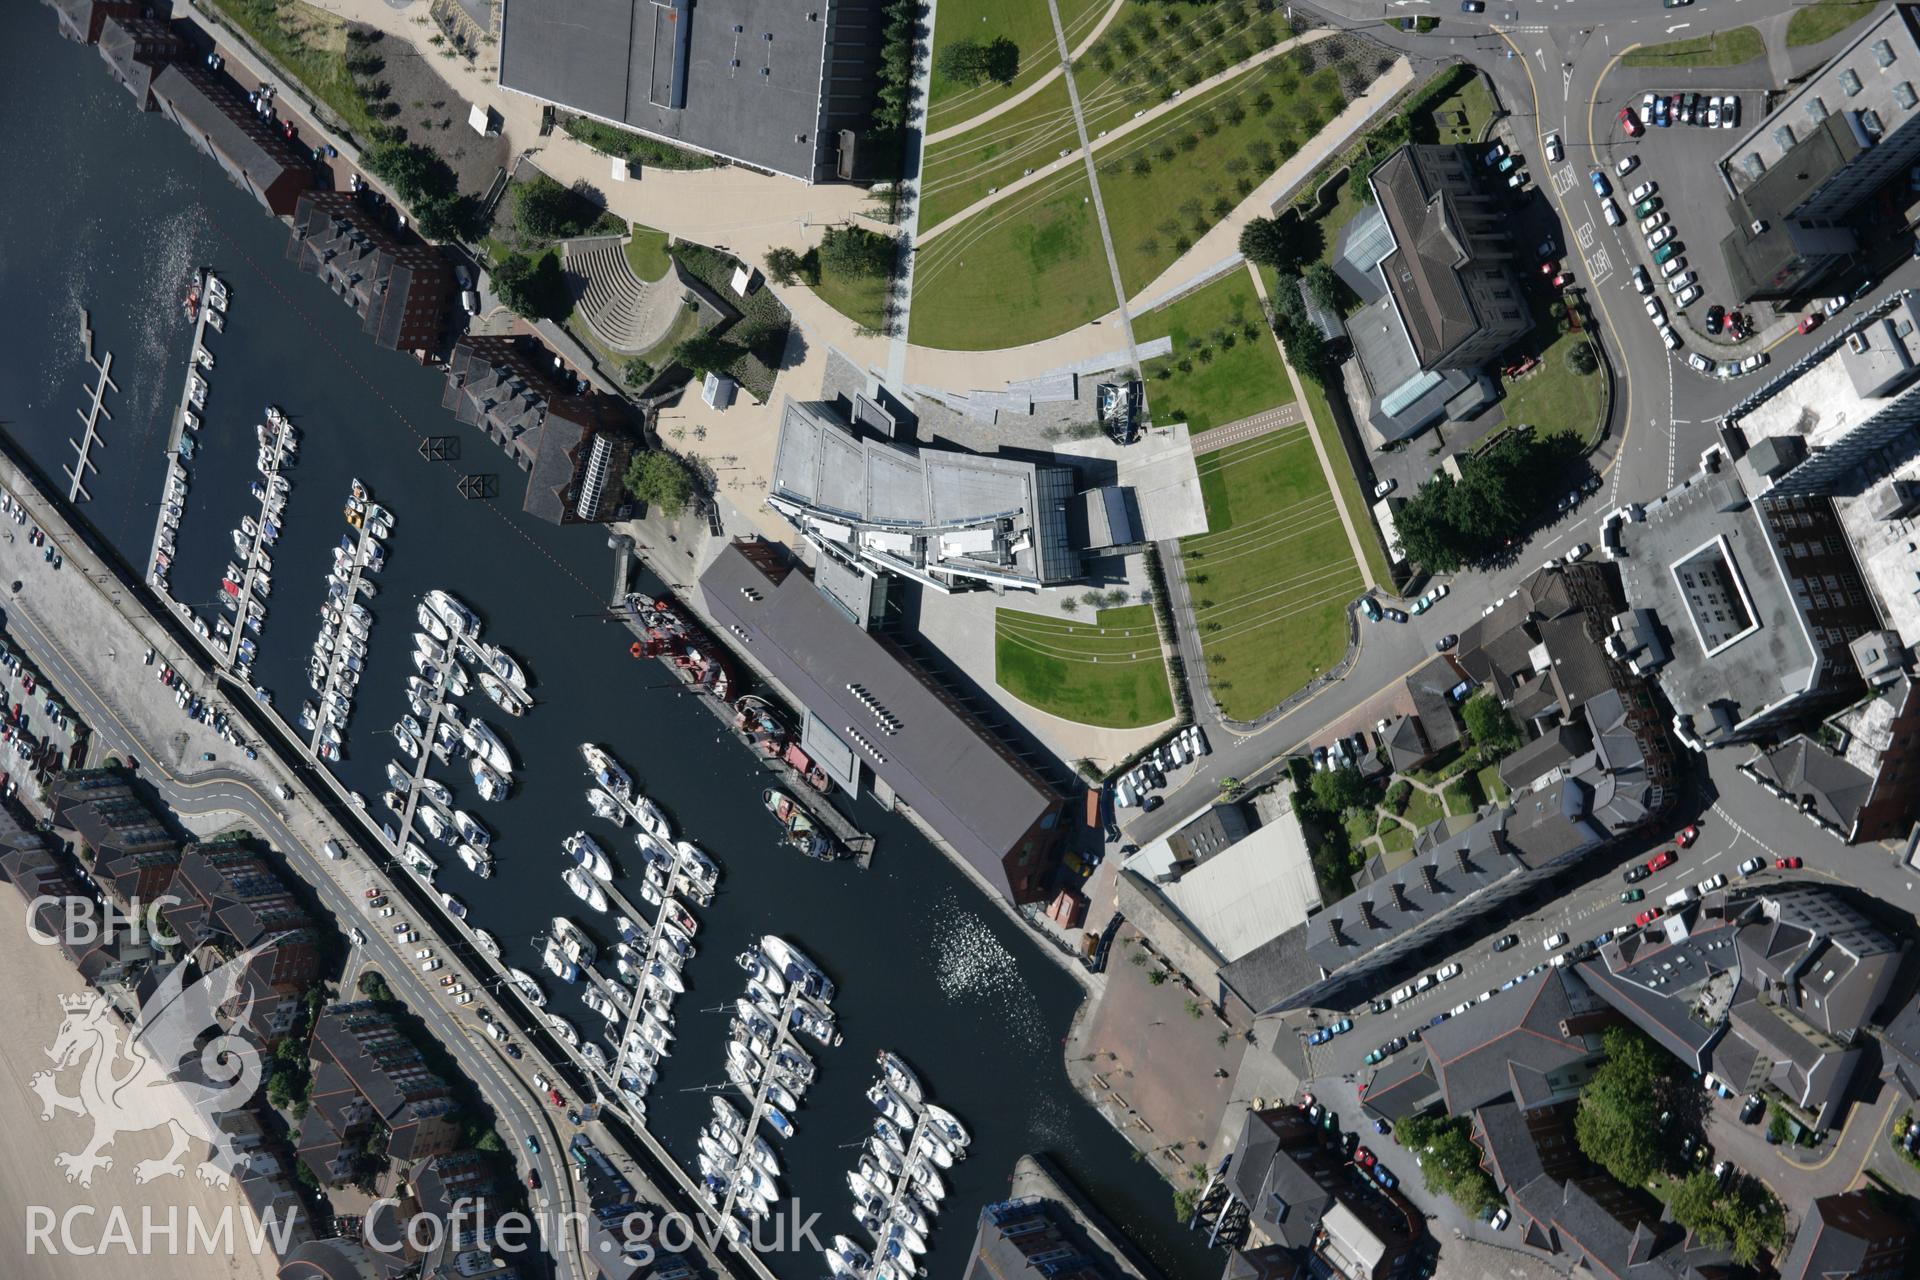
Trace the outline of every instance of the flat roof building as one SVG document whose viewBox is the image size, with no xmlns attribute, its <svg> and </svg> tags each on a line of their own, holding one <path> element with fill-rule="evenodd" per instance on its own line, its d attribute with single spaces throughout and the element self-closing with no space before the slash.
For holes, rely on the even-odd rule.
<svg viewBox="0 0 1920 1280">
<path fill-rule="evenodd" d="M 1869 197 L 1920 159 L 1920 43 L 1920 8 L 1897 4 L 1868 25 L 1820 71 L 1789 92 L 1718 163 L 1731 198 L 1731 231 L 1721 242 L 1736 293 L 1745 300 L 1785 300 L 1804 295 L 1829 269 L 1858 250 L 1858 237 L 1850 221 Z"/>
<path fill-rule="evenodd" d="M 882 793 L 912 813 L 998 892 L 1017 905 L 1046 897 L 1062 831 L 1063 798 L 1038 772 L 881 636 L 863 630 L 816 588 L 813 579 L 776 544 L 735 542 L 723 550 L 700 577 L 701 595 L 717 628 L 848 748 Z"/>
<path fill-rule="evenodd" d="M 868 69 L 881 8 L 877 0 L 851 0 L 811 5 L 739 0 L 516 0 L 504 7 L 500 44 L 500 86 L 690 149 L 811 183 L 852 176 L 853 156 L 840 131 L 864 129 L 872 102 Z"/>
<path fill-rule="evenodd" d="M 1070 540 L 1069 513 L 1076 486 L 1071 467 L 935 448 L 911 448 L 853 430 L 825 403 L 788 400 L 784 406 L 767 502 L 813 546 L 865 574 L 894 573 L 944 592 L 967 586 L 1030 589 L 1073 582 L 1082 576 L 1081 558 Z"/>
</svg>

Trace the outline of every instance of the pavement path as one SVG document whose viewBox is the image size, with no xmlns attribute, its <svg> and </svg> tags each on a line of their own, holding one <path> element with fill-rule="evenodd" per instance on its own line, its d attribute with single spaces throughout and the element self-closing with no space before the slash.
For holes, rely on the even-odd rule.
<svg viewBox="0 0 1920 1280">
<path fill-rule="evenodd" d="M 1194 438 L 1194 452 L 1197 457 L 1268 435 L 1301 422 L 1302 414 L 1300 406 L 1296 401 L 1212 429 Z"/>
<path fill-rule="evenodd" d="M 1063 66 L 1057 64 L 1028 86 L 986 110 L 931 132 L 925 137 L 925 143 L 931 145 L 966 133 L 1016 108 L 1043 90 L 1063 73 Z M 1123 7 L 1125 0 L 1113 0 L 1095 27 L 1072 48 L 1070 61 L 1081 57 L 1104 32 Z"/>
</svg>

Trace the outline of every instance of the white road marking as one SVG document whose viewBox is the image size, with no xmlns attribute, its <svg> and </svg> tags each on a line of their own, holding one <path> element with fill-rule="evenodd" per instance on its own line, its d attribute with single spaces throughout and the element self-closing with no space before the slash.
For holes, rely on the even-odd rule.
<svg viewBox="0 0 1920 1280">
<path fill-rule="evenodd" d="M 1552 182 L 1557 195 L 1564 196 L 1571 190 L 1578 180 L 1573 168 L 1569 165 L 1554 171 L 1552 175 Z"/>
<path fill-rule="evenodd" d="M 1691 26 L 1690 22 L 1677 23 L 1666 28 L 1666 32 L 1669 34 Z"/>
</svg>

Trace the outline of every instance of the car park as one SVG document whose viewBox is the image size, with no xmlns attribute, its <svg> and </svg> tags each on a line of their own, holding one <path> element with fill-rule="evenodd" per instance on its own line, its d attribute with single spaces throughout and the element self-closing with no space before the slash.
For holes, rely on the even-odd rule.
<svg viewBox="0 0 1920 1280">
<path fill-rule="evenodd" d="M 1803 865 L 1803 859 L 1797 856 L 1775 858 L 1775 868 L 1785 870 L 1800 869 Z"/>
<path fill-rule="evenodd" d="M 1653 290 L 1653 285 L 1649 274 L 1645 266 L 1637 264 L 1633 267 L 1631 275 L 1633 286 L 1637 292 L 1643 295 L 1650 295 Z"/>
</svg>

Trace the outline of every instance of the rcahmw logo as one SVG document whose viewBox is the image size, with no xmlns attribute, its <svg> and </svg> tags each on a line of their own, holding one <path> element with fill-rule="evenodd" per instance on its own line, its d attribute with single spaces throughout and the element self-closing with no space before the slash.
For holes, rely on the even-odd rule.
<svg viewBox="0 0 1920 1280">
<path fill-rule="evenodd" d="M 257 1255 L 283 1256 L 293 1245 L 293 1233 L 300 1223 L 298 1210 L 268 1210 L 258 1217 L 230 1205 L 209 1216 L 193 1207 L 143 1205 L 135 1216 L 122 1206 L 73 1205 L 60 1209 L 36 1205 L 27 1208 L 26 1252 L 30 1256 L 46 1255 L 155 1257 L 187 1255 L 232 1257 L 243 1248 Z M 244 1220 L 236 1231 L 236 1214 Z"/>
</svg>

